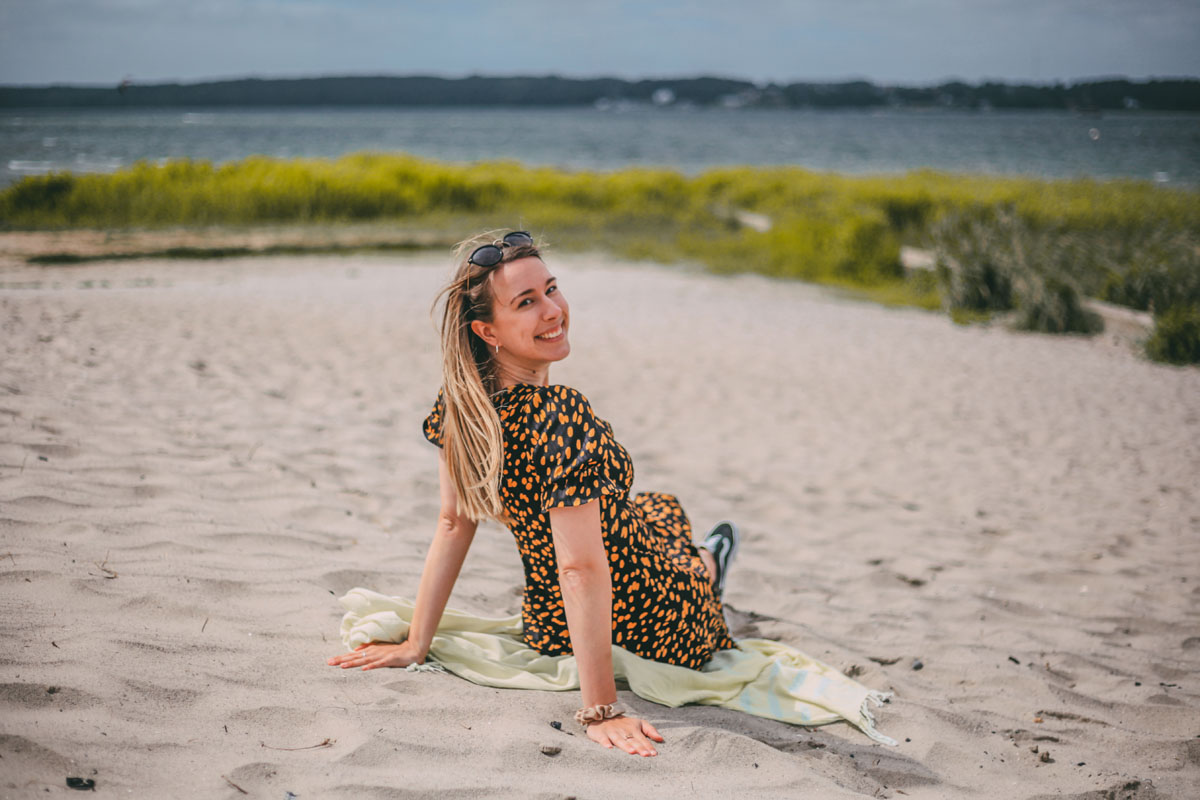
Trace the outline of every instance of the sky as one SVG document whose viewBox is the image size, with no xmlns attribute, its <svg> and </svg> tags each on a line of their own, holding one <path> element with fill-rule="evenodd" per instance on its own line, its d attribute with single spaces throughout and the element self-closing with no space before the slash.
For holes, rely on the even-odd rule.
<svg viewBox="0 0 1200 800">
<path fill-rule="evenodd" d="M 766 82 L 824 81 L 862 78 L 885 84 L 928 85 L 951 79 L 1050 82 L 1120 75 L 1137 79 L 1172 76 L 1200 77 L 1200 0 L 720 0 L 615 2 L 610 0 L 426 0 L 0 0 L 0 84 L 114 84 L 126 77 L 144 83 L 245 77 L 300 77 L 324 75 L 560 75 L 578 77 L 662 78 L 704 74 Z"/>
</svg>

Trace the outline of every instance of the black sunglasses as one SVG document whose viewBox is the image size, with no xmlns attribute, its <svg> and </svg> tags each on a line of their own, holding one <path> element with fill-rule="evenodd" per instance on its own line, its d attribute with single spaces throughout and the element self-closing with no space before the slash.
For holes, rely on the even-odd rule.
<svg viewBox="0 0 1200 800">
<path fill-rule="evenodd" d="M 485 244 L 475 249 L 468 258 L 468 263 L 485 268 L 494 267 L 503 260 L 503 248 L 533 245 L 534 241 L 532 235 L 525 231 L 515 231 L 506 235 L 501 239 L 499 244 Z"/>
</svg>

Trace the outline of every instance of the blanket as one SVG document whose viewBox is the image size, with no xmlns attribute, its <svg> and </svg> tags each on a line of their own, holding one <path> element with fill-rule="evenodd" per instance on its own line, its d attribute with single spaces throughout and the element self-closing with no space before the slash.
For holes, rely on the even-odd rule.
<svg viewBox="0 0 1200 800">
<path fill-rule="evenodd" d="M 613 650 L 614 675 L 640 697 L 672 708 L 692 703 L 714 705 L 796 725 L 815 726 L 847 720 L 876 742 L 895 746 L 896 741 L 878 732 L 869 705 L 880 705 L 891 697 L 890 693 L 869 689 L 833 668 L 785 644 L 771 640 L 750 638 L 737 641 L 738 649 L 718 651 L 702 669 L 695 670 L 642 658 L 614 644 Z M 552 691 L 575 690 L 580 684 L 574 656 L 545 656 L 525 645 L 520 616 L 489 618 L 446 609 L 432 642 L 427 660 L 473 683 L 492 687 Z M 341 639 L 350 650 L 370 641 L 399 642 L 406 638 L 413 611 L 413 602 L 355 587 L 339 600 L 346 611 L 341 624 Z"/>
</svg>

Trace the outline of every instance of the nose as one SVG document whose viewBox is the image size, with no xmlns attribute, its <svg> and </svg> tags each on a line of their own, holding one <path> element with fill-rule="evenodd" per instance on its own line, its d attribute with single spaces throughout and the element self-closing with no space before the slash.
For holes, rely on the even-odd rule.
<svg viewBox="0 0 1200 800">
<path fill-rule="evenodd" d="M 563 312 L 561 307 L 553 301 L 547 300 L 544 305 L 543 314 L 543 319 L 546 321 L 552 321 L 561 317 Z"/>
</svg>

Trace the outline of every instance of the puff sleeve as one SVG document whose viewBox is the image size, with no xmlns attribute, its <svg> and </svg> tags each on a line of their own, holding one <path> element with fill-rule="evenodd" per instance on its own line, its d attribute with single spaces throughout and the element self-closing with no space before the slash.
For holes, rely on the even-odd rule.
<svg viewBox="0 0 1200 800">
<path fill-rule="evenodd" d="M 614 445 L 609 425 L 595 416 L 586 397 L 576 390 L 563 386 L 554 386 L 546 388 L 542 403 L 532 411 L 531 426 L 535 434 L 534 467 L 544 477 L 540 491 L 540 503 L 542 510 L 583 505 L 604 495 L 620 495 L 624 492 L 609 475 L 607 453 Z"/>
<path fill-rule="evenodd" d="M 425 419 L 423 423 L 423 432 L 426 439 L 439 448 L 443 447 L 443 435 L 442 437 L 444 413 L 445 408 L 443 394 L 440 389 L 431 413 Z"/>
</svg>

